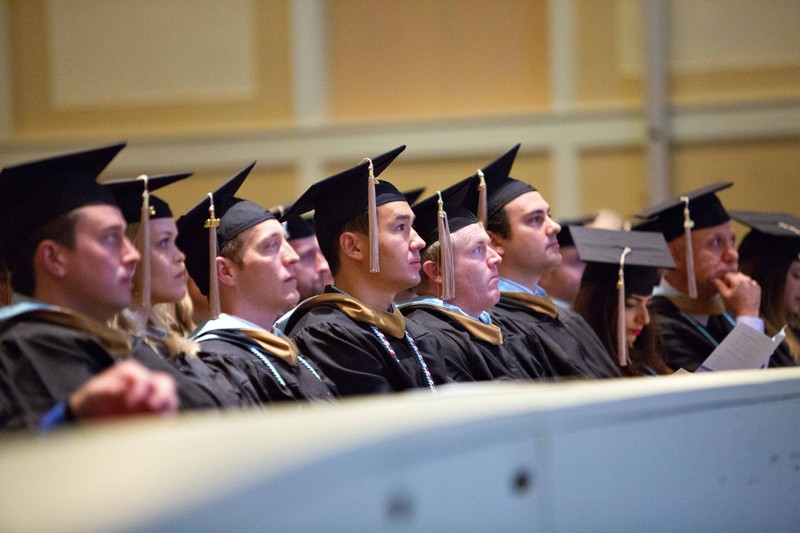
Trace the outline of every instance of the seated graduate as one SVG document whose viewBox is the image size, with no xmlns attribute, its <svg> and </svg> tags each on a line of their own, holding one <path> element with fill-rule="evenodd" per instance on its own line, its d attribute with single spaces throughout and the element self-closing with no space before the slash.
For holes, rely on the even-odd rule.
<svg viewBox="0 0 800 533">
<path fill-rule="evenodd" d="M 541 366 L 552 369 L 553 375 L 592 378 L 620 377 L 619 370 L 592 329 L 580 315 L 556 305 L 539 285 L 539 279 L 562 262 L 556 236 L 561 227 L 550 217 L 549 206 L 540 193 L 530 185 L 508 176 L 520 145 L 517 145 L 484 170 L 487 198 L 487 232 L 491 238 L 492 246 L 503 259 L 499 265 L 501 298 L 491 312 L 492 319 L 506 332 L 523 337 L 532 345 L 540 344 L 546 359 Z"/>
<path fill-rule="evenodd" d="M 651 310 L 657 317 L 664 344 L 664 360 L 674 370 L 682 368 L 694 373 L 739 321 L 762 333 L 765 325 L 759 315 L 761 289 L 753 279 L 738 271 L 738 255 L 735 245 L 736 238 L 730 217 L 715 193 L 732 185 L 732 183 L 716 183 L 664 202 L 636 215 L 647 221 L 638 228 L 663 232 L 677 267 L 665 274 L 655 291 Z"/>
<path fill-rule="evenodd" d="M 420 251 L 424 243 L 412 226 L 413 214 L 404 196 L 390 183 L 376 178 L 406 147 L 402 146 L 313 185 L 294 204 L 284 218 L 301 215 L 314 209 L 314 222 L 320 246 L 331 268 L 335 284 L 326 288 L 326 292 L 303 302 L 280 322 L 284 330 L 291 335 L 303 352 L 313 358 L 334 382 L 341 395 L 381 393 L 417 388 L 436 390 L 433 375 L 444 376 L 446 371 L 432 372 L 415 342 L 417 326 L 407 322 L 392 302 L 396 294 L 419 283 Z"/>
<path fill-rule="evenodd" d="M 115 316 L 115 327 L 145 340 L 165 361 L 175 366 L 186 377 L 208 392 L 221 408 L 253 404 L 233 386 L 222 373 L 209 366 L 196 356 L 198 345 L 177 332 L 172 307 L 186 296 L 185 255 L 176 247 L 177 228 L 168 204 L 150 192 L 192 175 L 183 173 L 108 182 L 104 184 L 113 194 L 128 224 L 126 234 L 142 255 L 134 271 L 132 306 Z"/>
<path fill-rule="evenodd" d="M 498 326 L 492 323 L 487 311 L 499 300 L 497 264 L 502 260 L 490 247 L 488 235 L 473 213 L 464 204 L 469 189 L 478 187 L 478 181 L 470 177 L 445 190 L 422 201 L 412 208 L 416 216 L 414 227 L 427 244 L 421 253 L 421 281 L 415 290 L 418 297 L 399 306 L 406 318 L 429 330 L 429 334 L 416 341 L 425 358 L 444 358 L 447 377 L 455 381 L 479 381 L 497 379 L 529 379 L 533 377 L 524 371 L 505 347 L 506 338 Z"/>
<path fill-rule="evenodd" d="M 211 407 L 215 404 L 203 391 L 183 378 L 182 374 L 160 359 L 146 344 L 110 328 L 106 324 L 114 315 L 131 304 L 132 273 L 139 254 L 124 234 L 125 221 L 110 192 L 95 180 L 124 144 L 95 149 L 4 168 L 0 174 L 0 219 L 6 229 L 0 236 L 3 261 L 11 270 L 11 281 L 17 303 L 0 311 L 0 365 L 4 373 L 24 395 L 26 420 L 35 420 L 60 402 L 64 402 L 92 377 L 113 366 L 117 361 L 132 357 L 150 369 L 169 373 L 177 382 L 182 408 Z"/>
<path fill-rule="evenodd" d="M 730 211 L 732 218 L 752 228 L 738 246 L 740 271 L 754 279 L 761 287 L 760 313 L 765 323 L 765 334 L 773 336 L 786 326 L 786 339 L 771 356 L 769 366 L 792 366 L 800 361 L 800 218 L 784 213 L 769 213 L 746 211 Z"/>
<path fill-rule="evenodd" d="M 668 374 L 673 373 L 663 360 L 660 353 L 660 339 L 657 326 L 651 323 L 648 307 L 652 298 L 653 288 L 660 282 L 660 268 L 674 268 L 674 262 L 662 234 L 655 232 L 627 231 L 616 231 L 572 226 L 571 233 L 581 260 L 587 263 L 573 310 L 583 316 L 618 363 L 623 375 L 632 376 Z"/>
<path fill-rule="evenodd" d="M 297 256 L 285 240 L 283 228 L 273 214 L 257 204 L 234 196 L 254 166 L 254 161 L 178 219 L 178 245 L 187 255 L 186 267 L 203 295 L 208 296 L 210 318 L 198 327 L 191 337 L 200 347 L 199 357 L 226 374 L 229 380 L 254 402 L 261 403 L 302 400 L 333 400 L 335 387 L 312 362 L 306 359 L 294 343 L 273 326 L 279 314 L 297 303 L 298 295 L 292 266 L 297 260 Z"/>
<path fill-rule="evenodd" d="M 293 217 L 283 222 L 287 235 L 287 241 L 294 250 L 298 257 L 298 261 L 292 265 L 295 274 L 300 302 L 314 296 L 323 293 L 325 286 L 332 284 L 333 282 L 329 266 L 320 249 L 313 224 L 303 217 Z"/>
<path fill-rule="evenodd" d="M 558 221 L 561 229 L 556 235 L 562 261 L 553 270 L 541 277 L 539 284 L 547 293 L 547 294 L 560 308 L 571 309 L 574 303 L 581 285 L 581 280 L 586 264 L 580 260 L 575 244 L 570 231 L 570 226 L 583 226 L 591 222 L 595 217 L 581 217 L 574 219 L 562 220 Z"/>
</svg>

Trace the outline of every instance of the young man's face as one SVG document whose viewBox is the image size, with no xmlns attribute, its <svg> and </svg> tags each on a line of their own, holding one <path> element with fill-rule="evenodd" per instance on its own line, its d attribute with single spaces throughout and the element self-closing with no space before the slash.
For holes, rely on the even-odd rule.
<svg viewBox="0 0 800 533">
<path fill-rule="evenodd" d="M 63 282 L 72 308 L 100 320 L 106 320 L 131 305 L 132 277 L 134 266 L 139 259 L 139 253 L 133 245 L 125 236 L 126 223 L 119 209 L 109 205 L 92 205 L 79 208 L 79 214 L 75 228 L 75 243 L 72 249 L 62 246 L 58 248 L 65 264 Z"/>
<path fill-rule="evenodd" d="M 239 297 L 246 299 L 254 306 L 272 312 L 282 312 L 296 305 L 299 299 L 293 265 L 297 262 L 298 256 L 285 239 L 283 227 L 276 219 L 268 219 L 243 232 L 244 243 L 241 264 L 233 264 L 232 268 L 235 273 Z"/>
<path fill-rule="evenodd" d="M 504 267 L 523 273 L 530 277 L 541 277 L 559 265 L 562 261 L 556 236 L 561 227 L 549 217 L 549 206 L 538 191 L 530 191 L 519 196 L 504 206 L 507 215 L 511 233 L 505 237 L 495 235 L 495 249 L 502 255 Z"/>
<path fill-rule="evenodd" d="M 151 303 L 173 303 L 182 299 L 186 293 L 186 277 L 184 265 L 185 256 L 176 245 L 175 241 L 178 233 L 176 225 L 172 218 L 158 218 L 150 221 L 151 261 Z"/>
<path fill-rule="evenodd" d="M 490 240 L 488 235 L 480 224 L 472 224 L 461 229 L 453 234 L 453 250 L 455 274 L 455 297 L 450 301 L 472 316 L 477 317 L 480 313 L 493 307 L 500 300 L 500 292 L 498 288 L 499 276 L 497 266 L 501 261 L 500 256 L 489 246 Z"/>
<path fill-rule="evenodd" d="M 738 253 L 735 247 L 736 237 L 733 228 L 732 223 L 729 221 L 717 226 L 691 231 L 694 261 L 694 268 L 699 298 L 706 299 L 714 297 L 718 292 L 713 282 L 714 279 L 722 279 L 724 275 L 738 270 Z M 684 237 L 682 236 L 668 243 L 676 263 L 676 268 L 671 279 L 678 279 L 682 281 L 686 279 L 686 261 Z M 680 290 L 686 291 L 685 287 L 676 287 Z"/>
<path fill-rule="evenodd" d="M 379 235 L 380 276 L 383 284 L 395 294 L 403 290 L 416 286 L 420 280 L 420 251 L 424 246 L 424 242 L 412 226 L 414 218 L 413 212 L 407 203 L 402 200 L 381 205 L 377 208 Z"/>
<path fill-rule="evenodd" d="M 330 269 L 327 262 L 321 252 L 315 234 L 311 236 L 290 240 L 289 243 L 297 254 L 299 259 L 294 265 L 294 269 L 300 300 L 304 300 L 312 296 L 322 293 L 326 284 L 330 282 Z"/>
</svg>

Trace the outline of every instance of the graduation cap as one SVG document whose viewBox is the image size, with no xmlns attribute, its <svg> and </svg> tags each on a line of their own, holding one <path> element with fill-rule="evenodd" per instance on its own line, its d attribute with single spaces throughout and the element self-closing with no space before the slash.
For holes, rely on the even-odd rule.
<svg viewBox="0 0 800 533">
<path fill-rule="evenodd" d="M 5 264 L 12 269 L 17 260 L 24 255 L 24 251 L 37 243 L 30 242 L 43 226 L 49 222 L 75 209 L 89 205 L 116 205 L 113 195 L 95 180 L 124 146 L 125 142 L 89 150 L 69 153 L 31 162 L 5 167 L 0 172 L 0 220 L 4 229 L 0 234 L 0 244 Z"/>
<path fill-rule="evenodd" d="M 748 211 L 729 211 L 730 216 L 735 220 L 750 227 L 751 231 L 743 239 L 739 246 L 738 252 L 741 260 L 746 260 L 752 257 L 763 255 L 769 257 L 789 257 L 800 261 L 800 218 L 786 213 L 772 213 Z"/>
<path fill-rule="evenodd" d="M 322 253 L 329 262 L 336 252 L 337 239 L 346 223 L 365 211 L 369 213 L 370 272 L 380 272 L 377 239 L 377 207 L 384 204 L 397 201 L 407 202 L 405 196 L 389 182 L 377 179 L 381 172 L 405 149 L 405 144 L 372 159 L 365 159 L 358 165 L 314 184 L 301 196 L 283 216 L 280 220 L 287 220 L 314 210 L 314 224 Z"/>
<path fill-rule="evenodd" d="M 142 298 L 141 303 L 142 309 L 149 310 L 151 306 L 151 268 L 150 227 L 149 220 L 157 218 L 172 218 L 172 213 L 167 203 L 149 192 L 153 191 L 192 175 L 192 173 L 181 173 L 152 176 L 142 175 L 135 179 L 118 180 L 104 183 L 105 187 L 111 191 L 128 224 L 139 223 L 135 243 L 141 255 L 141 259 L 136 266 L 135 273 Z"/>
<path fill-rule="evenodd" d="M 471 178 L 480 182 L 475 191 L 470 192 L 465 204 L 474 208 L 479 221 L 484 224 L 493 217 L 507 204 L 519 196 L 528 192 L 537 191 L 533 186 L 510 177 L 511 170 L 520 146 L 518 144 L 487 166 L 481 169 L 475 174 Z"/>
<path fill-rule="evenodd" d="M 425 191 L 425 187 L 416 188 L 404 191 L 402 193 L 409 205 L 412 206 L 416 203 Z"/>
<path fill-rule="evenodd" d="M 276 218 L 271 212 L 250 201 L 241 199 L 234 196 L 256 163 L 253 161 L 180 217 L 177 222 L 179 233 L 177 243 L 186 255 L 186 267 L 202 294 L 209 297 L 209 315 L 215 319 L 219 314 L 219 299 L 215 264 L 219 249 L 246 230 L 264 221 Z"/>
<path fill-rule="evenodd" d="M 581 260 L 587 263 L 581 282 L 582 285 L 616 285 L 618 292 L 618 329 L 617 333 L 619 364 L 624 367 L 629 363 L 624 315 L 626 297 L 632 294 L 649 295 L 659 281 L 659 268 L 674 268 L 675 264 L 663 235 L 657 232 L 620 231 L 573 226 L 571 232 Z"/>
<path fill-rule="evenodd" d="M 574 239 L 572 237 L 570 227 L 573 226 L 578 226 L 582 227 L 594 221 L 595 216 L 586 216 L 571 219 L 561 220 L 557 222 L 561 227 L 561 231 L 556 236 L 558 242 L 561 248 L 568 247 L 575 247 Z"/>
<path fill-rule="evenodd" d="M 412 207 L 416 216 L 413 226 L 426 243 L 426 248 L 436 242 L 440 242 L 440 266 L 442 273 L 442 300 L 451 300 L 455 295 L 455 278 L 453 252 L 450 236 L 455 232 L 467 226 L 478 222 L 476 217 L 464 204 L 465 199 L 473 184 L 472 178 L 467 178 L 448 188 L 429 197 Z"/>
<path fill-rule="evenodd" d="M 685 235 L 686 263 L 688 278 L 689 298 L 697 298 L 697 291 L 694 270 L 693 248 L 690 236 L 690 231 L 714 227 L 729 221 L 730 217 L 715 193 L 734 185 L 730 182 L 720 182 L 703 187 L 657 205 L 635 215 L 638 218 L 649 221 L 648 228 L 662 233 L 668 242 L 673 240 L 681 235 Z"/>
<path fill-rule="evenodd" d="M 169 218 L 173 216 L 168 203 L 149 193 L 181 180 L 190 177 L 193 173 L 177 173 L 151 176 L 143 175 L 135 179 L 116 180 L 103 183 L 105 187 L 109 189 L 114 196 L 117 204 L 120 208 L 127 223 L 131 224 L 141 222 L 143 213 L 143 204 L 146 195 L 149 204 L 147 210 L 150 214 L 150 219 L 159 218 Z"/>
<path fill-rule="evenodd" d="M 315 230 L 312 222 L 309 217 L 294 216 L 282 221 L 287 241 L 309 237 L 315 235 Z M 290 210 L 293 204 L 278 205 L 269 210 L 275 218 L 282 219 L 283 215 Z"/>
</svg>

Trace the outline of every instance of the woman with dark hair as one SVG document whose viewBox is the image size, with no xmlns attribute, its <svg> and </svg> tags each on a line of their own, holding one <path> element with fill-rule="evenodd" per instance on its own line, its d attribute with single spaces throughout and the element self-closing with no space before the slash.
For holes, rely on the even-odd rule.
<svg viewBox="0 0 800 533">
<path fill-rule="evenodd" d="M 648 305 L 652 297 L 652 290 L 660 280 L 660 269 L 673 267 L 674 263 L 661 233 L 614 231 L 590 228 L 572 227 L 571 232 L 581 259 L 587 263 L 573 310 L 582 316 L 590 325 L 619 366 L 623 375 L 634 376 L 668 374 L 673 373 L 660 356 L 660 337 L 656 326 L 651 321 Z"/>
<path fill-rule="evenodd" d="M 733 211 L 731 215 L 734 219 L 753 228 L 742 241 L 738 249 L 740 271 L 753 278 L 761 287 L 760 313 L 765 323 L 765 333 L 771 336 L 775 335 L 785 326 L 786 339 L 770 358 L 770 367 L 781 366 L 793 366 L 800 361 L 800 218 L 783 213 L 769 213 Z"/>
</svg>

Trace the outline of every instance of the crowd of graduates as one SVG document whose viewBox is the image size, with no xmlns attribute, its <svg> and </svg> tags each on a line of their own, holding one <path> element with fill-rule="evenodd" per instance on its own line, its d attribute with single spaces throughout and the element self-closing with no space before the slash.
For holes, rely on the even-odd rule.
<svg viewBox="0 0 800 533">
<path fill-rule="evenodd" d="M 559 225 L 551 216 L 548 202 L 531 182 L 510 177 L 519 144 L 471 176 L 418 201 L 422 190 L 402 192 L 391 183 L 391 163 L 406 149 L 403 145 L 315 183 L 291 205 L 268 208 L 236 195 L 256 162 L 250 163 L 213 191 L 197 191 L 197 204 L 179 217 L 154 193 L 192 174 L 173 174 L 114 181 L 97 181 L 124 143 L 6 167 L 0 171 L 0 252 L 4 306 L 0 311 L 0 426 L 40 433 L 79 422 L 148 413 L 169 414 L 192 409 L 267 409 L 275 402 L 336 402 L 339 397 L 420 389 L 432 393 L 464 382 L 498 380 L 534 382 L 667 375 L 676 371 L 703 372 L 705 360 L 739 323 L 771 337 L 783 329 L 787 339 L 755 367 L 795 366 L 800 359 L 800 219 L 784 213 L 727 212 L 717 194 L 732 184 L 718 183 L 676 197 L 638 214 L 633 227 L 609 227 L 593 217 Z M 732 218 L 752 228 L 737 250 Z"/>
</svg>

